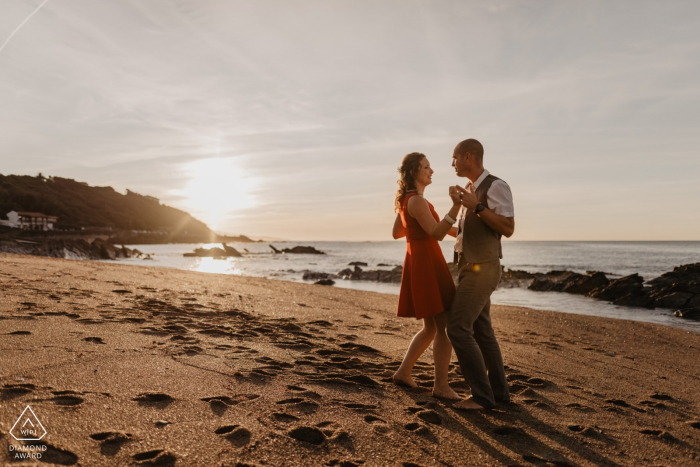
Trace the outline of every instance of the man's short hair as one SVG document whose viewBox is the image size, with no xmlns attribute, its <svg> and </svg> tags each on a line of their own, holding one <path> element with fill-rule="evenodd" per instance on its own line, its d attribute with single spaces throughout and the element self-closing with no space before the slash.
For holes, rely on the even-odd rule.
<svg viewBox="0 0 700 467">
<path fill-rule="evenodd" d="M 479 162 L 483 162 L 484 149 L 482 144 L 478 140 L 469 138 L 463 141 L 458 144 L 456 148 L 458 154 L 463 155 L 468 152 L 476 158 Z"/>
</svg>

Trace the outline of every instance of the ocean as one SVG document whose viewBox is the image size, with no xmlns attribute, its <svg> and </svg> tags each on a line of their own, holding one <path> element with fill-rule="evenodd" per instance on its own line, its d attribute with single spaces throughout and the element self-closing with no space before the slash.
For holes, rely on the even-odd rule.
<svg viewBox="0 0 700 467">
<path fill-rule="evenodd" d="M 358 261 L 369 263 L 364 269 L 389 269 L 403 263 L 407 244 L 402 240 L 380 242 L 297 242 L 235 243 L 229 244 L 244 254 L 241 258 L 214 259 L 210 258 L 185 258 L 182 254 L 200 247 L 208 248 L 219 244 L 127 245 L 146 253 L 151 253 L 153 260 L 133 258 L 118 261 L 138 265 L 175 268 L 203 272 L 264 277 L 277 280 L 304 282 L 302 276 L 305 271 L 336 273 L 348 267 L 348 263 Z M 637 272 L 646 280 L 650 280 L 682 264 L 700 262 L 700 242 L 537 242 L 503 241 L 503 265 L 508 269 L 517 269 L 532 272 L 547 272 L 551 270 L 569 270 L 582 273 L 588 271 L 603 271 L 612 279 Z M 492 297 L 492 303 L 572 313 L 642 321 L 673 326 L 693 331 L 700 332 L 700 323 L 673 317 L 672 310 L 662 309 L 651 310 L 616 306 L 596 299 L 556 292 L 536 292 L 521 288 L 506 288 L 495 291 Z M 363 281 L 337 280 L 335 286 L 340 287 L 394 294 L 399 294 L 399 285 Z M 327 254 L 323 255 L 273 254 L 270 244 L 279 249 L 303 245 L 312 246 Z M 446 260 L 452 261 L 454 241 L 440 242 Z M 376 266 L 383 263 L 390 266 Z"/>
</svg>

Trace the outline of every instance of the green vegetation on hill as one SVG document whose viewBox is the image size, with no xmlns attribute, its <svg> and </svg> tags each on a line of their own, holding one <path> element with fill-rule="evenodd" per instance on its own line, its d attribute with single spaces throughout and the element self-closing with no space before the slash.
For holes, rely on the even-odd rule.
<svg viewBox="0 0 700 467">
<path fill-rule="evenodd" d="M 0 174 L 0 215 L 4 220 L 8 211 L 21 211 L 38 212 L 59 217 L 56 229 L 75 229 L 100 227 L 126 231 L 136 230 L 168 233 L 168 237 L 185 236 L 211 237 L 212 233 L 208 227 L 185 212 L 159 203 L 157 199 L 141 195 L 127 190 L 127 194 L 120 194 L 110 187 L 92 187 L 84 183 L 70 179 L 55 177 L 7 175 Z"/>
</svg>

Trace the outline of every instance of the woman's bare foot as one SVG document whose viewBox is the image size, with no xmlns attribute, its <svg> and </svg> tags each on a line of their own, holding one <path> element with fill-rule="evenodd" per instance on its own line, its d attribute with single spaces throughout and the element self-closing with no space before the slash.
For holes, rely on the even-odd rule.
<svg viewBox="0 0 700 467">
<path fill-rule="evenodd" d="M 457 409 L 464 410 L 485 410 L 485 408 L 474 401 L 473 398 L 469 398 L 454 404 L 453 403 L 452 407 Z"/>
<path fill-rule="evenodd" d="M 445 399 L 450 400 L 462 400 L 463 398 L 457 393 L 448 386 L 447 388 L 434 388 L 432 392 L 433 397 Z"/>
<path fill-rule="evenodd" d="M 406 376 L 407 375 L 400 375 L 396 373 L 391 377 L 395 385 L 412 388 L 416 388 L 417 384 L 413 381 L 410 375 Z"/>
</svg>

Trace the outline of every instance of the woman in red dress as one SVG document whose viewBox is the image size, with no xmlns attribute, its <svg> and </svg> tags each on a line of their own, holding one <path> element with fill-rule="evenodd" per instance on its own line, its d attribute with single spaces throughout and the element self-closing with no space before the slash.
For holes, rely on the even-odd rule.
<svg viewBox="0 0 700 467">
<path fill-rule="evenodd" d="M 456 236 L 456 229 L 452 227 L 461 207 L 458 191 L 450 186 L 450 196 L 454 204 L 448 214 L 441 220 L 430 203 L 423 196 L 424 189 L 430 184 L 433 172 L 427 158 L 422 153 L 412 153 L 404 156 L 400 169 L 399 188 L 396 195 L 396 208 L 398 212 L 393 230 L 393 237 L 397 239 L 405 236 L 407 240 L 407 250 L 403 269 L 397 316 L 423 319 L 423 329 L 414 336 L 401 365 L 392 378 L 396 384 L 413 387 L 417 386 L 411 376 L 412 367 L 434 339 L 433 352 L 435 369 L 434 396 L 451 399 L 462 399 L 459 395 L 450 388 L 447 377 L 452 350 L 452 346 L 446 334 L 446 324 L 455 289 L 454 281 L 438 243 L 448 234 Z"/>
</svg>

